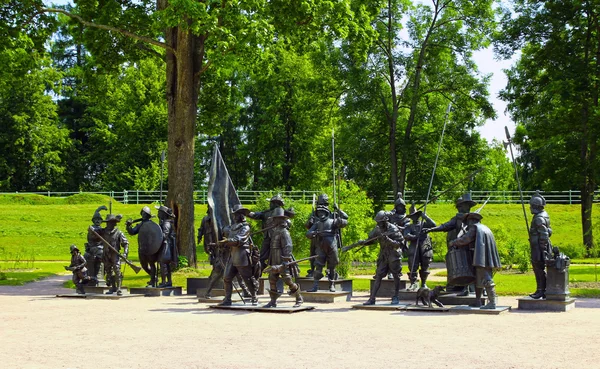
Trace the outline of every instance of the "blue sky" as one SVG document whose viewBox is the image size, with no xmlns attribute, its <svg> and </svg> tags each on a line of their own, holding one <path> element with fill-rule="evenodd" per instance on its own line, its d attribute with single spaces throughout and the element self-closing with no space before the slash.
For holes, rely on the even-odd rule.
<svg viewBox="0 0 600 369">
<path fill-rule="evenodd" d="M 474 59 L 478 66 L 479 70 L 482 75 L 492 74 L 489 90 L 490 92 L 490 99 L 497 113 L 497 120 L 489 120 L 482 126 L 477 129 L 484 138 L 490 142 L 494 139 L 501 141 L 505 139 L 504 127 L 507 126 L 511 134 L 514 132 L 515 124 L 505 112 L 506 104 L 498 98 L 498 94 L 506 85 L 507 79 L 502 69 L 508 69 L 516 59 L 499 61 L 494 58 L 493 50 L 489 48 L 474 53 Z M 43 0 L 47 5 L 54 4 L 64 5 L 73 2 L 70 0 Z"/>
</svg>

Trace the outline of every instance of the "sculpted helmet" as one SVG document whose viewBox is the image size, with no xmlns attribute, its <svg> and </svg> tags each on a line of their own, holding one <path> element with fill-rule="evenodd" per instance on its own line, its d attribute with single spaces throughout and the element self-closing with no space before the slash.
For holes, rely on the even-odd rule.
<svg viewBox="0 0 600 369">
<path fill-rule="evenodd" d="M 271 203 L 275 203 L 280 206 L 283 207 L 284 205 L 284 201 L 281 195 L 280 194 L 276 194 L 278 195 L 273 196 L 270 200 Z"/>
<path fill-rule="evenodd" d="M 94 222 L 94 220 L 102 220 L 102 216 L 100 213 L 100 211 L 104 210 L 108 210 L 106 206 L 102 205 L 103 206 L 98 207 L 94 213 L 92 218 L 92 222 Z"/>
<path fill-rule="evenodd" d="M 379 211 L 378 211 L 374 219 L 377 223 L 378 222 L 388 221 L 389 219 L 385 212 L 386 211 L 381 210 Z"/>
<path fill-rule="evenodd" d="M 160 212 L 162 212 L 168 216 L 172 218 L 175 218 L 175 214 L 173 213 L 172 209 L 163 205 L 154 207 Z"/>
<path fill-rule="evenodd" d="M 140 214 L 141 215 L 143 215 L 143 213 L 148 214 L 146 215 L 151 216 L 151 211 L 149 207 L 148 206 L 144 206 L 141 211 Z"/>
<path fill-rule="evenodd" d="M 327 194 L 320 194 L 317 200 L 317 205 L 324 206 L 329 206 L 329 198 Z"/>
<path fill-rule="evenodd" d="M 544 197 L 538 192 L 540 191 L 536 191 L 536 193 L 531 197 L 530 202 L 529 202 L 531 206 L 543 207 L 546 205 L 546 201 Z"/>
<path fill-rule="evenodd" d="M 77 246 L 73 244 L 71 245 L 70 246 L 70 251 L 72 254 L 74 250 L 77 250 L 79 253 L 79 250 Z"/>
</svg>

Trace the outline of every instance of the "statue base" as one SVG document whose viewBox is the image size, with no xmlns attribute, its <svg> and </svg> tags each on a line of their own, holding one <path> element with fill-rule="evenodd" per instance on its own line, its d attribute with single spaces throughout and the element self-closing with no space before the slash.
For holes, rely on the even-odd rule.
<svg viewBox="0 0 600 369">
<path fill-rule="evenodd" d="M 401 289 L 398 294 L 400 300 L 415 301 L 416 299 L 417 291 L 412 291 L 405 289 Z"/>
<path fill-rule="evenodd" d="M 340 279 L 333 281 L 336 292 L 348 292 L 352 297 L 352 288 L 353 288 L 351 279 Z M 313 278 L 300 278 L 296 278 L 296 283 L 300 284 L 301 291 L 306 291 L 313 288 L 314 282 Z M 323 278 L 318 281 L 318 290 L 329 291 L 330 282 L 327 278 Z"/>
<path fill-rule="evenodd" d="M 191 295 L 197 295 L 197 289 L 206 289 L 209 284 L 209 277 L 200 277 L 198 278 L 187 278 L 186 287 L 186 294 Z M 223 289 L 223 282 L 221 278 L 215 283 L 214 288 Z"/>
<path fill-rule="evenodd" d="M 287 306 L 279 306 L 272 308 L 268 308 L 262 307 L 265 305 L 253 306 L 249 304 L 245 305 L 237 303 L 230 306 L 210 305 L 209 308 L 214 309 L 224 310 L 239 311 L 246 311 L 268 313 L 293 313 L 312 310 L 316 308 L 313 306 L 305 306 L 303 305 L 299 307 Z"/>
<path fill-rule="evenodd" d="M 413 304 L 409 305 L 404 308 L 398 308 L 397 310 L 407 311 L 414 312 L 434 312 L 439 313 L 444 312 L 449 312 L 451 308 L 447 307 L 438 307 L 434 305 L 430 308 L 429 306 L 417 305 Z"/>
<path fill-rule="evenodd" d="M 75 294 L 57 294 L 56 297 L 69 298 L 78 298 L 95 299 L 116 300 L 128 298 L 139 297 L 144 297 L 144 295 L 138 294 L 129 294 L 127 293 L 120 296 L 115 293 L 113 294 L 92 294 L 94 293 L 79 294 L 73 293 Z"/>
<path fill-rule="evenodd" d="M 90 293 L 91 294 L 103 294 L 107 292 L 110 288 L 111 287 L 103 286 L 94 286 L 96 287 L 88 286 L 84 286 L 83 288 L 86 294 Z M 125 293 L 128 289 L 128 287 L 122 286 L 121 288 Z"/>
<path fill-rule="evenodd" d="M 437 298 L 442 304 L 447 305 L 466 305 L 475 304 L 476 300 L 475 294 L 471 294 L 468 296 L 458 296 L 455 292 L 450 294 L 442 294 Z M 483 306 L 487 303 L 485 297 L 481 297 L 481 302 Z"/>
<path fill-rule="evenodd" d="M 202 296 L 198 296 L 198 302 L 201 303 L 213 303 L 211 304 L 223 302 L 224 296 L 215 296 L 211 298 L 207 298 Z M 242 302 L 242 301 L 239 296 L 233 296 L 232 294 L 231 300 L 232 298 L 232 302 Z M 244 298 L 244 299 L 248 305 L 250 302 L 250 298 Z"/>
<path fill-rule="evenodd" d="M 350 292 L 331 292 L 327 291 L 307 292 L 301 292 L 303 298 L 305 302 L 322 303 L 332 303 L 344 301 L 351 301 L 351 296 Z"/>
<path fill-rule="evenodd" d="M 471 307 L 467 305 L 462 305 L 458 306 L 450 307 L 450 312 L 456 313 L 467 314 L 491 315 L 498 315 L 504 312 L 509 311 L 513 308 L 510 306 L 498 306 L 494 309 L 482 309 L 474 307 Z"/>
<path fill-rule="evenodd" d="M 518 298 L 518 309 L 521 310 L 553 311 L 558 312 L 565 312 L 575 308 L 575 298 L 568 298 L 565 300 L 536 299 L 530 297 Z"/>
<path fill-rule="evenodd" d="M 362 310 L 368 310 L 389 311 L 395 311 L 399 309 L 403 309 L 407 307 L 407 305 L 405 304 L 392 304 L 389 302 L 376 302 L 376 304 L 374 305 L 365 305 L 361 304 L 353 305 L 352 307 L 353 309 Z"/>
<path fill-rule="evenodd" d="M 381 281 L 380 287 L 375 297 L 387 297 L 391 298 L 394 294 L 394 279 L 390 280 L 386 278 Z M 404 280 L 400 280 L 399 289 L 402 290 L 406 290 L 407 285 L 408 281 Z M 375 281 L 374 279 L 370 279 L 370 294 L 373 288 Z"/>
<path fill-rule="evenodd" d="M 182 296 L 182 287 L 163 287 L 165 288 L 157 287 L 144 287 L 142 288 L 130 288 L 130 294 L 138 294 L 143 295 L 148 297 L 161 296 Z"/>
</svg>

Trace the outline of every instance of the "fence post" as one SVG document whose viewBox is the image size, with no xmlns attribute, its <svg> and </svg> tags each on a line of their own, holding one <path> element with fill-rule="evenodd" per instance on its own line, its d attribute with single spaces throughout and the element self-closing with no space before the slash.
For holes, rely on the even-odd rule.
<svg viewBox="0 0 600 369">
<path fill-rule="evenodd" d="M 572 196 L 571 189 L 569 189 L 569 205 L 572 205 Z"/>
</svg>

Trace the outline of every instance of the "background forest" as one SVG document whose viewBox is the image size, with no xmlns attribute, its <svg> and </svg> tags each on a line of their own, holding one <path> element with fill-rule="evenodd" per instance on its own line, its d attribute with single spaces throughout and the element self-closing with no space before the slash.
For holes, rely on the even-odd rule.
<svg viewBox="0 0 600 369">
<path fill-rule="evenodd" d="M 591 215 L 594 191 L 598 182 L 598 83 L 600 79 L 599 3 L 576 1 L 547 1 L 387 0 L 214 1 L 174 0 L 108 1 L 82 0 L 52 7 L 39 0 L 0 0 L 0 159 L 0 191 L 84 191 L 126 189 L 152 190 L 160 188 L 160 153 L 167 149 L 169 196 L 174 205 L 186 203 L 178 194 L 205 187 L 212 146 L 218 144 L 236 188 L 254 190 L 314 190 L 332 186 L 331 144 L 334 130 L 337 180 L 353 181 L 372 200 L 374 208 L 381 207 L 387 191 L 414 191 L 426 195 L 448 105 L 452 104 L 432 189 L 439 192 L 480 167 L 486 169 L 459 190 L 516 190 L 514 171 L 501 142 L 487 143 L 475 128 L 497 115 L 489 101 L 489 76 L 480 74 L 472 57 L 477 50 L 494 46 L 498 57 L 509 58 L 519 52 L 519 60 L 507 73 L 509 81 L 501 97 L 509 103 L 509 110 L 517 125 L 518 170 L 525 190 L 579 190 L 582 194 L 583 242 L 589 250 L 593 245 Z M 194 246 L 192 225 L 182 224 L 183 254 Z M 194 167 L 189 187 L 179 185 L 187 182 L 188 163 Z M 193 212 L 189 204 L 177 209 Z"/>
</svg>

